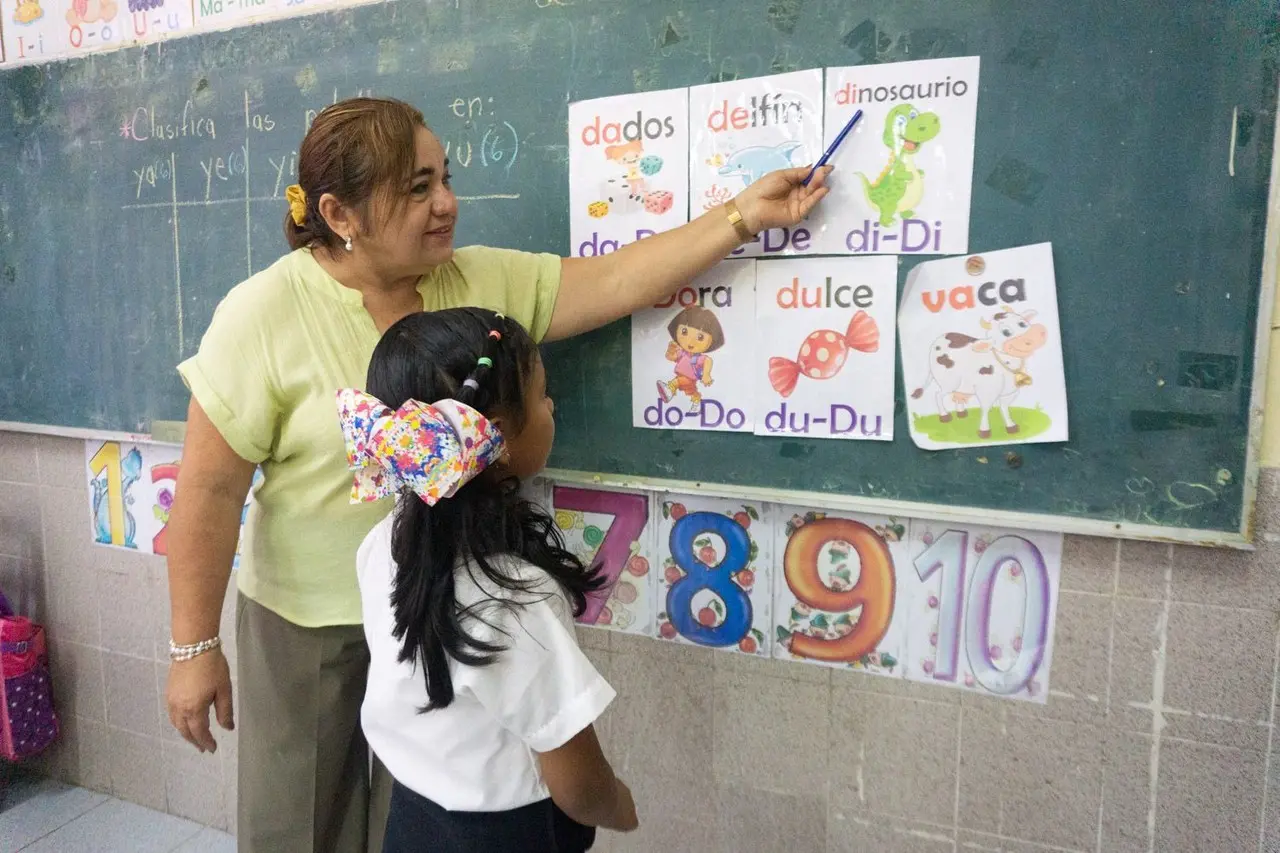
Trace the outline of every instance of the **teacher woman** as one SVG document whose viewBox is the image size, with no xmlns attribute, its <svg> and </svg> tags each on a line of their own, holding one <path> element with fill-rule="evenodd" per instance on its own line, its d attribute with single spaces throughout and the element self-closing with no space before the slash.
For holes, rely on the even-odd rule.
<svg viewBox="0 0 1280 853">
<path fill-rule="evenodd" d="M 596 328 L 661 300 L 765 228 L 797 225 L 826 193 L 824 168 L 806 188 L 802 168 L 767 175 L 728 203 L 675 230 L 639 241 L 600 258 L 576 259 L 482 247 L 452 247 L 458 210 L 444 150 L 416 108 L 394 100 L 362 98 L 337 103 L 319 114 L 298 151 L 299 186 L 291 187 L 285 230 L 292 252 L 233 289 L 219 305 L 197 354 L 178 367 L 192 394 L 176 498 L 168 527 L 172 630 L 167 706 L 173 727 L 202 752 L 216 749 L 209 722 L 210 705 L 223 729 L 233 728 L 231 677 L 217 634 L 246 496 L 257 465 L 265 473 L 245 525 L 236 617 L 239 697 L 238 849 L 243 853 L 380 850 L 388 787 L 385 771 L 375 767 L 370 808 L 370 758 L 358 722 L 369 659 L 353 562 L 361 538 L 391 510 L 392 503 L 350 506 L 351 479 L 334 407 L 335 388 L 360 386 L 381 331 L 412 312 L 473 305 L 503 312 L 541 340 L 564 339 Z"/>
</svg>

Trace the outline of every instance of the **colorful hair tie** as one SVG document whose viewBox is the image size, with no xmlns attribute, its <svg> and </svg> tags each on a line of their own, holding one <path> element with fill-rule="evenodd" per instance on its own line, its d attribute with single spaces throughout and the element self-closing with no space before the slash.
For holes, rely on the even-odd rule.
<svg viewBox="0 0 1280 853">
<path fill-rule="evenodd" d="M 463 381 L 462 386 L 470 388 L 477 391 L 479 390 L 479 384 L 477 380 L 473 377 L 469 377 Z"/>
<path fill-rule="evenodd" d="M 501 332 L 496 329 L 495 328 L 488 333 L 488 337 L 499 341 L 503 338 Z"/>
<path fill-rule="evenodd" d="M 493 364 L 492 359 L 488 357 L 483 356 L 478 359 L 477 365 L 493 368 Z"/>
</svg>

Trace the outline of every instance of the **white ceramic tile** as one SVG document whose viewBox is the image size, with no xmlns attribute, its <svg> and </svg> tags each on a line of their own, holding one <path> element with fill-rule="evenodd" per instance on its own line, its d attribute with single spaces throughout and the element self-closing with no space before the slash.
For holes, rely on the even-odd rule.
<svg viewBox="0 0 1280 853">
<path fill-rule="evenodd" d="M 236 853 L 236 843 L 234 837 L 226 833 L 206 828 L 197 835 L 176 849 L 173 853 Z"/>
<path fill-rule="evenodd" d="M 35 780 L 28 788 L 25 784 L 10 791 L 8 805 L 0 819 L 0 850 L 9 851 L 20 850 L 75 820 L 106 801 L 106 795 L 68 786 L 51 780 Z"/>
<path fill-rule="evenodd" d="M 168 853 L 198 835 L 203 830 L 198 824 L 116 800 L 110 800 L 29 846 L 23 853 L 108 853 L 112 851 L 127 851 L 131 853 Z"/>
</svg>

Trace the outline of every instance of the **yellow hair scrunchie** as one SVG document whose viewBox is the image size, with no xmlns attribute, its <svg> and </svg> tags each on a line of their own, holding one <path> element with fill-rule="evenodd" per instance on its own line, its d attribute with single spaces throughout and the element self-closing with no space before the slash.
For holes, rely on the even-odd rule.
<svg viewBox="0 0 1280 853">
<path fill-rule="evenodd" d="M 286 188 L 285 197 L 288 202 L 292 219 L 297 226 L 301 226 L 305 223 L 307 212 L 306 194 L 300 185 L 294 184 Z"/>
</svg>

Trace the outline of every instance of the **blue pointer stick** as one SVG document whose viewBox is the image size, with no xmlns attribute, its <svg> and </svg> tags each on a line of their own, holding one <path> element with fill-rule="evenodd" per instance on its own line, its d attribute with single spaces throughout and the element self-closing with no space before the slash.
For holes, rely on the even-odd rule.
<svg viewBox="0 0 1280 853">
<path fill-rule="evenodd" d="M 863 110 L 857 109 L 854 114 L 803 181 L 802 185 L 807 186 L 818 170 L 828 163 L 830 159 L 852 129 L 863 115 Z"/>
</svg>

